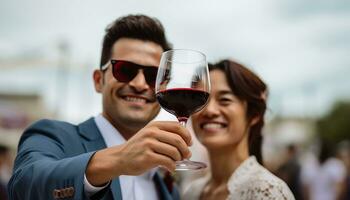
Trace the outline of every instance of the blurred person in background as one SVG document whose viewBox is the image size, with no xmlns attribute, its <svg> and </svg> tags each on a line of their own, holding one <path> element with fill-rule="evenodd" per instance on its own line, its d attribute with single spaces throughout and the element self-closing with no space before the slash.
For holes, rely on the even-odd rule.
<svg viewBox="0 0 350 200">
<path fill-rule="evenodd" d="M 263 159 L 261 153 L 261 149 L 263 136 L 261 132 L 264 125 L 264 114 L 266 109 L 267 87 L 263 81 L 254 73 L 242 65 L 230 60 L 225 60 L 209 66 L 211 83 L 211 92 L 208 104 L 200 111 L 192 116 L 193 129 L 200 142 L 205 146 L 209 153 L 210 171 L 207 176 L 194 181 L 184 193 L 184 199 L 188 200 L 209 199 L 221 200 L 224 199 L 247 200 L 258 199 L 294 199 L 293 195 L 288 187 L 285 183 L 262 166 Z"/>
<path fill-rule="evenodd" d="M 304 199 L 309 200 L 339 200 L 344 199 L 345 194 L 345 190 L 346 170 L 344 163 L 339 159 L 335 157 L 335 152 L 336 148 L 331 142 L 324 138 L 320 138 L 319 151 L 318 158 L 314 164 L 306 166 L 303 166 L 301 174 L 301 179 L 303 187 Z"/>
<path fill-rule="evenodd" d="M 83 199 L 127 199 L 153 199 L 177 199 L 179 196 L 176 188 L 167 188 L 163 180 L 157 172 L 157 167 L 162 166 L 171 172 L 175 170 L 175 162 L 191 156 L 188 147 L 191 143 L 190 133 L 177 122 L 150 122 L 158 113 L 160 109 L 155 97 L 154 86 L 161 54 L 170 47 L 165 35 L 163 27 L 157 19 L 142 15 L 130 15 L 119 18 L 107 27 L 103 42 L 100 68 L 93 71 L 93 78 L 95 90 L 102 95 L 102 113 L 78 125 L 74 125 L 66 122 L 50 120 L 42 120 L 35 123 L 26 129 L 20 140 L 13 174 L 8 186 L 10 199 L 16 200 Z"/>
<path fill-rule="evenodd" d="M 6 190 L 6 186 L 11 175 L 11 171 L 10 169 L 12 161 L 11 158 L 10 151 L 8 147 L 4 145 L 0 145 L 0 199 L 2 200 L 6 200 L 8 199 Z"/>
<path fill-rule="evenodd" d="M 301 200 L 303 199 L 301 182 L 300 180 L 301 166 L 298 159 L 298 155 L 297 148 L 296 144 L 289 144 L 286 148 L 287 152 L 286 159 L 285 163 L 280 166 L 277 170 L 276 175 L 286 182 L 288 186 L 291 190 L 294 196 L 297 200 Z"/>
<path fill-rule="evenodd" d="M 338 146 L 337 153 L 337 157 L 344 163 L 346 170 L 346 179 L 344 195 L 344 199 L 350 199 L 350 141 L 346 140 L 345 140 L 341 142 L 340 142 Z"/>
</svg>

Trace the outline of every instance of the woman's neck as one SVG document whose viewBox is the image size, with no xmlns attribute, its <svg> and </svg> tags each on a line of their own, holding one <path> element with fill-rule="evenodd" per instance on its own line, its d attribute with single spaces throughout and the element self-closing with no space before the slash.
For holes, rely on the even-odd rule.
<svg viewBox="0 0 350 200">
<path fill-rule="evenodd" d="M 211 182 L 216 185 L 216 184 L 220 185 L 221 184 L 226 184 L 233 173 L 239 166 L 239 165 L 249 157 L 248 148 L 247 150 L 244 146 L 238 145 L 238 146 L 230 148 L 220 149 L 208 149 L 210 159 L 211 169 L 212 179 L 211 177 Z"/>
</svg>

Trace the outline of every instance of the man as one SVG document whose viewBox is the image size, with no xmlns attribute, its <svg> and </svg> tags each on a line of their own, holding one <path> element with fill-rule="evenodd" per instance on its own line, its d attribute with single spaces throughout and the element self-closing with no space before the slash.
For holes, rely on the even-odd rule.
<svg viewBox="0 0 350 200">
<path fill-rule="evenodd" d="M 102 101 L 103 109 L 102 114 L 88 120 L 76 126 L 68 123 L 48 120 L 39 121 L 27 129 L 20 140 L 18 154 L 15 162 L 14 173 L 9 184 L 9 193 L 10 199 L 112 199 L 170 199 L 177 196 L 176 189 L 171 193 L 167 190 L 163 181 L 155 171 L 155 167 L 161 166 L 170 171 L 175 170 L 175 161 L 191 157 L 188 147 L 191 143 L 191 138 L 188 131 L 175 122 L 150 122 L 158 113 L 160 108 L 155 99 L 154 88 L 155 76 L 162 52 L 169 48 L 162 26 L 158 20 L 142 15 L 130 15 L 118 19 L 107 28 L 103 43 L 100 69 L 94 71 L 93 78 L 96 91 L 102 94 Z"/>
<path fill-rule="evenodd" d="M 298 159 L 298 155 L 297 148 L 296 144 L 289 144 L 286 148 L 287 152 L 286 159 L 285 163 L 280 166 L 277 170 L 276 175 L 286 182 L 288 186 L 291 190 L 295 198 L 295 199 L 302 200 L 304 199 L 302 193 L 302 187 L 300 177 L 301 170 L 301 166 Z"/>
</svg>

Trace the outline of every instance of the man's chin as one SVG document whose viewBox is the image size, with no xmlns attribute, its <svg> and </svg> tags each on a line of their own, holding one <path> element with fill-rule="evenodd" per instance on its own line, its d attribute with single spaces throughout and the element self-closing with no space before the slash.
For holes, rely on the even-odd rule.
<svg viewBox="0 0 350 200">
<path fill-rule="evenodd" d="M 131 112 L 126 116 L 125 116 L 123 121 L 128 124 L 132 124 L 137 125 L 138 123 L 141 127 L 142 125 L 144 126 L 150 122 L 150 121 L 156 117 L 156 115 L 152 117 L 153 116 L 147 115 L 145 115 L 145 111 L 139 112 L 135 111 L 137 112 Z"/>
<path fill-rule="evenodd" d="M 116 121 L 120 121 L 129 126 L 144 126 L 147 124 L 156 117 L 160 110 L 160 107 L 155 103 L 149 103 L 143 106 L 134 106 L 123 102 L 123 103 L 118 105 L 114 107 L 114 110 L 120 113 L 115 113 Z"/>
<path fill-rule="evenodd" d="M 152 102 L 143 103 L 145 102 L 130 102 L 124 101 L 122 105 L 123 109 L 127 110 L 127 112 L 135 113 L 131 115 L 149 115 L 149 113 L 154 112 L 153 109 L 157 109 L 156 106 L 156 102 L 150 103 Z M 138 113 L 139 112 L 141 113 Z"/>
</svg>

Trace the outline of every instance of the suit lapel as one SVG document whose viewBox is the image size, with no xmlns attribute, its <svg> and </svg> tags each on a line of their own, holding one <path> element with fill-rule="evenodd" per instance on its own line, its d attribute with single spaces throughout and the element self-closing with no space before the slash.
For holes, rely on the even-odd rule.
<svg viewBox="0 0 350 200">
<path fill-rule="evenodd" d="M 112 193 L 115 200 L 122 200 L 122 196 L 120 183 L 119 178 L 115 178 L 117 179 L 113 179 L 111 184 L 111 188 L 113 188 Z"/>
<path fill-rule="evenodd" d="M 79 123 L 78 129 L 79 127 L 79 134 L 84 138 L 83 143 L 84 146 L 86 150 L 86 152 L 96 151 L 101 149 L 106 148 L 106 145 L 101 134 L 96 125 L 93 118 L 91 118 L 86 121 L 80 124 Z"/>
<path fill-rule="evenodd" d="M 99 150 L 107 147 L 104 140 L 98 128 L 97 127 L 95 122 L 93 118 L 91 118 L 86 121 L 80 124 L 79 123 L 78 129 L 79 127 L 79 134 L 86 140 L 83 140 L 83 144 L 86 150 L 86 152 L 90 152 Z M 120 183 L 118 178 L 114 178 L 116 179 L 113 179 L 110 188 L 112 193 L 115 200 L 121 200 L 122 198 Z"/>
</svg>

